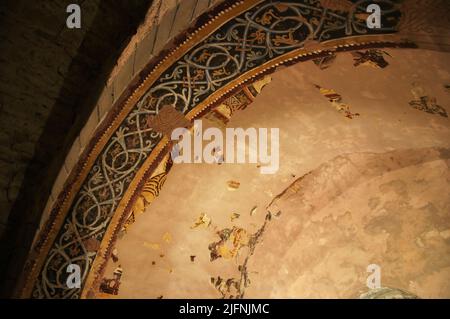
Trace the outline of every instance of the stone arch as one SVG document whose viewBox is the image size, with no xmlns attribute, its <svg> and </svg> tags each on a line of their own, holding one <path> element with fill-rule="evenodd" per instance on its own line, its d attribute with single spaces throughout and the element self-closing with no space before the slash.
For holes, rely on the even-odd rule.
<svg viewBox="0 0 450 319">
<path fill-rule="evenodd" d="M 131 81 L 98 127 L 72 170 L 51 210 L 50 216 L 36 241 L 23 272 L 22 282 L 18 286 L 18 296 L 40 298 L 90 298 L 90 288 L 97 286 L 103 265 L 112 251 L 112 244 L 149 178 L 170 149 L 169 138 L 152 129 L 150 119 L 158 114 L 163 105 L 170 104 L 189 121 L 199 118 L 243 87 L 274 71 L 280 66 L 325 57 L 331 54 L 369 48 L 404 47 L 420 47 L 438 50 L 448 50 L 449 21 L 443 15 L 449 5 L 443 1 L 438 1 L 432 12 L 425 10 L 430 6 L 422 1 L 404 1 L 384 0 L 380 2 L 383 12 L 383 27 L 379 29 L 368 29 L 365 24 L 365 7 L 370 1 L 363 0 L 351 7 L 346 0 L 337 8 L 323 0 L 308 4 L 304 1 L 272 1 L 251 0 L 247 1 L 224 1 L 202 15 L 185 31 L 175 36 L 173 41 L 163 47 L 163 42 L 174 32 L 170 31 L 165 35 L 155 33 L 153 47 L 159 45 L 160 49 Z M 67 288 L 64 283 L 65 269 L 69 263 L 77 263 L 82 267 L 83 291 Z M 158 24 L 161 30 L 172 29 L 181 5 Z M 447 32 L 443 38 L 442 30 Z"/>
</svg>

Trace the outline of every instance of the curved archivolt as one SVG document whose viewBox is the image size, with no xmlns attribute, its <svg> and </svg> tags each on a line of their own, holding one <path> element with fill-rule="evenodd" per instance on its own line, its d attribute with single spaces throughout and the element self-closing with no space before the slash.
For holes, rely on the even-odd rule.
<svg viewBox="0 0 450 319">
<path fill-rule="evenodd" d="M 108 118 L 111 122 L 93 143 L 89 161 L 79 164 L 78 182 L 71 185 L 59 199 L 53 210 L 52 217 L 36 245 L 24 272 L 25 280 L 21 293 L 21 297 L 46 298 L 71 298 L 90 297 L 91 288 L 99 284 L 99 279 L 106 260 L 111 253 L 112 245 L 119 231 L 132 221 L 134 213 L 157 196 L 164 182 L 167 164 L 162 172 L 155 174 L 167 157 L 167 152 L 170 146 L 167 136 L 155 129 L 153 119 L 164 106 L 170 105 L 189 121 L 203 116 L 241 89 L 245 85 L 261 79 L 280 65 L 326 57 L 341 52 L 365 48 L 415 46 L 397 35 L 402 16 L 400 1 L 388 0 L 377 1 L 382 10 L 382 27 L 378 29 L 368 29 L 366 8 L 372 1 L 367 0 L 351 1 L 298 0 L 294 1 L 227 1 L 210 14 L 201 17 L 202 25 L 185 33 L 178 38 L 179 45 L 164 53 L 150 63 L 154 68 L 125 102 L 121 112 Z M 66 283 L 68 264 L 80 265 L 83 289 L 68 288 Z"/>
</svg>

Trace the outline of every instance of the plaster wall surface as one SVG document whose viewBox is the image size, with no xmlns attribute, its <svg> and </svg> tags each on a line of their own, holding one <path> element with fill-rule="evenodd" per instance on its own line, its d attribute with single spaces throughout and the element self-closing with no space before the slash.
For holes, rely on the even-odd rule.
<svg viewBox="0 0 450 319">
<path fill-rule="evenodd" d="M 450 54 L 418 50 L 388 50 L 387 61 L 391 64 L 383 70 L 363 65 L 354 68 L 351 54 L 341 54 L 330 68 L 320 71 L 313 62 L 298 64 L 275 72 L 272 81 L 248 108 L 236 114 L 229 123 L 229 127 L 280 127 L 280 169 L 275 175 L 262 175 L 256 164 L 186 164 L 174 165 L 160 194 L 117 243 L 118 262 L 109 261 L 105 277 L 110 277 L 119 264 L 123 270 L 119 298 L 219 298 L 223 289 L 213 283 L 217 277 L 240 280 L 242 273 L 238 266 L 246 262 L 246 274 L 251 281 L 244 290 L 245 298 L 319 298 L 352 298 L 366 292 L 367 265 L 374 263 L 381 267 L 383 285 L 407 290 L 424 298 L 450 298 L 450 175 L 449 171 L 450 125 L 448 118 L 415 109 L 408 103 L 414 99 L 413 89 L 418 87 L 446 110 L 450 112 L 450 93 L 443 87 L 450 83 Z M 250 237 L 263 229 L 251 255 L 248 245 L 240 247 L 235 257 L 223 256 L 212 261 L 210 245 L 220 240 L 218 232 L 234 227 L 242 229 L 245 236 Z M 336 90 L 353 113 L 361 114 L 351 119 L 345 117 L 319 91 L 314 85 Z M 201 212 L 211 217 L 211 225 L 191 228 Z M 228 190 L 227 181 L 239 181 L 240 185 L 235 191 Z M 269 210 L 272 217 L 262 229 Z M 232 220 L 232 213 L 240 214 L 239 218 Z M 232 288 L 228 295 L 237 294 Z"/>
</svg>

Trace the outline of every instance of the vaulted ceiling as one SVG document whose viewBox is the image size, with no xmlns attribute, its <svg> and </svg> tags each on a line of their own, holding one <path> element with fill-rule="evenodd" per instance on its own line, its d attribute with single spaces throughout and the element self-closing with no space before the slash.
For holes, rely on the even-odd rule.
<svg viewBox="0 0 450 319">
<path fill-rule="evenodd" d="M 166 150 L 165 142 L 151 120 L 154 114 L 159 115 L 160 106 L 174 103 L 175 108 L 190 120 L 216 110 L 220 101 L 244 89 L 259 77 L 285 64 L 314 60 L 320 73 L 337 55 L 353 51 L 356 64 L 380 64 L 384 52 L 365 49 L 396 47 L 423 47 L 442 51 L 450 48 L 446 35 L 449 28 L 442 14 L 448 6 L 448 2 L 437 0 L 441 4 L 423 15 L 423 1 L 406 0 L 399 7 L 396 0 L 385 2 L 384 28 L 380 30 L 365 30 L 362 15 L 350 10 L 330 7 L 330 2 L 320 0 L 304 2 L 250 0 L 246 1 L 189 0 L 127 1 L 115 2 L 98 0 L 81 2 L 84 27 L 80 30 L 65 29 L 65 7 L 69 1 L 8 1 L 1 4 L 0 85 L 0 145 L 2 152 L 0 166 L 2 218 L 0 232 L 3 236 L 0 273 L 6 281 L 1 284 L 6 296 L 16 285 L 21 296 L 52 298 L 74 296 L 93 297 L 120 227 L 137 200 L 142 184 Z M 64 278 L 66 263 L 81 260 L 83 264 L 83 291 L 67 289 Z M 409 104 L 415 108 L 427 111 L 430 103 L 433 112 L 444 112 L 414 88 L 420 97 Z M 73 153 L 81 127 L 86 127 L 93 114 L 96 120 L 84 144 Z M 154 24 L 149 23 L 148 7 L 168 8 L 173 4 L 172 9 Z M 358 112 L 341 103 L 331 105 L 349 119 L 359 116 Z M 243 60 L 238 64 L 220 64 L 220 55 L 238 56 Z M 328 87 L 315 86 L 313 91 L 326 97 L 339 95 Z M 307 10 L 306 18 L 295 8 L 315 5 L 315 11 Z M 139 156 L 121 157 L 121 147 L 125 153 L 138 151 Z M 277 20 L 276 30 L 266 29 L 272 18 Z M 242 23 L 244 14 L 252 13 L 253 20 Z M 228 34 L 233 43 L 222 43 L 223 34 Z M 17 274 L 22 271 L 23 282 L 15 285 Z M 431 20 L 436 22 L 423 31 L 421 26 Z M 330 23 L 318 24 L 316 14 Z M 104 95 L 107 109 L 100 114 Z M 349 20 L 354 21 L 354 30 L 348 30 Z M 197 85 L 207 85 L 208 91 L 199 90 Z M 353 31 L 360 36 L 345 39 Z M 72 153 L 73 159 L 70 168 L 66 166 Z M 102 170 L 100 176 L 95 173 L 99 166 Z M 185 98 L 186 91 L 196 93 Z M 37 241 L 30 252 L 33 237 Z M 142 20 L 141 27 L 129 41 Z M 261 32 L 271 35 L 260 38 Z M 216 1 L 221 3 L 208 10 Z M 278 12 L 275 18 L 270 10 Z M 38 227 L 41 233 L 35 237 Z M 146 33 L 140 33 L 142 26 Z"/>
<path fill-rule="evenodd" d="M 273 174 L 260 174 L 261 163 L 231 164 L 173 164 L 164 179 L 158 169 L 142 196 L 151 201 L 150 190 L 160 187 L 159 195 L 143 211 L 135 210 L 115 244 L 114 257 L 110 258 L 97 297 L 110 298 L 357 298 L 366 291 L 367 267 L 374 263 L 382 267 L 382 287 L 396 287 L 424 298 L 450 298 L 450 213 L 450 152 L 450 93 L 444 88 L 450 82 L 450 54 L 416 49 L 385 49 L 385 68 L 378 68 L 372 63 L 354 64 L 358 55 L 347 53 L 338 56 L 322 70 L 314 61 L 294 65 L 272 74 L 272 80 L 246 109 L 235 111 L 226 128 L 279 128 L 279 169 Z M 417 108 L 414 94 L 418 86 L 436 103 L 434 111 Z M 316 85 L 336 93 L 353 116 L 326 99 Z M 106 285 L 118 268 L 121 273 L 116 297 Z M 260 149 L 261 145 L 252 144 L 247 140 L 246 147 Z M 203 131 L 211 123 L 203 119 Z"/>
</svg>

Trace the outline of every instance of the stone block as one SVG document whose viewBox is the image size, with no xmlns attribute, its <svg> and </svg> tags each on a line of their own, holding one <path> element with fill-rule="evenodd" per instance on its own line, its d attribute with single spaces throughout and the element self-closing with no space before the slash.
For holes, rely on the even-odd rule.
<svg viewBox="0 0 450 319">
<path fill-rule="evenodd" d="M 79 139 L 80 141 L 80 148 L 81 152 L 82 152 L 91 139 L 96 128 L 99 122 L 98 106 L 96 106 L 80 133 Z"/>
<path fill-rule="evenodd" d="M 79 137 L 77 137 L 73 143 L 71 148 L 69 152 L 66 157 L 64 165 L 68 174 L 69 174 L 77 162 L 80 154 L 81 148 Z"/>
<path fill-rule="evenodd" d="M 170 38 L 174 38 L 181 32 L 190 24 L 197 2 L 197 0 L 183 0 L 177 7 L 174 22 L 173 27 L 172 25 L 171 31 Z"/>
</svg>

